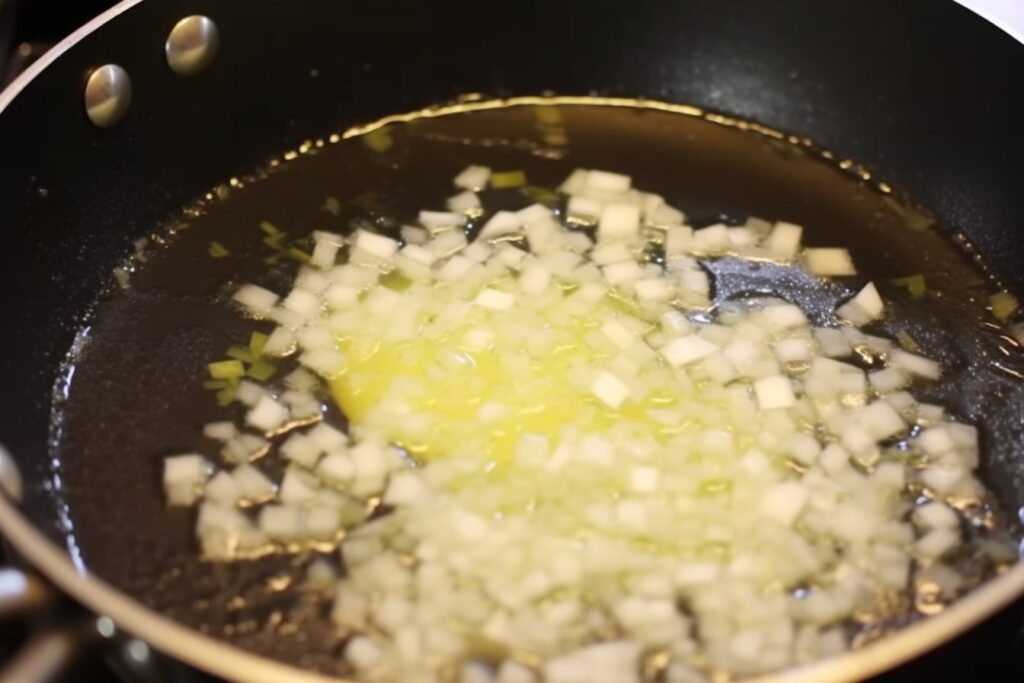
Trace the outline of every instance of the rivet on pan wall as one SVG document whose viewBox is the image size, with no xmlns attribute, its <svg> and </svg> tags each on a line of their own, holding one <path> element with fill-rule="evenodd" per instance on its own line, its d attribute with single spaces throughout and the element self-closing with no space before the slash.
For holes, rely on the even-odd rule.
<svg viewBox="0 0 1024 683">
<path fill-rule="evenodd" d="M 192 15 L 179 20 L 171 30 L 165 44 L 165 52 L 168 64 L 175 73 L 184 76 L 190 76 L 201 72 L 213 61 L 219 46 L 219 32 L 217 26 L 210 18 L 200 15 Z"/>
<path fill-rule="evenodd" d="M 131 103 L 132 93 L 131 81 L 127 73 L 120 65 L 108 64 L 94 70 L 87 79 L 85 90 L 85 106 L 88 117 L 97 127 L 106 128 L 114 126 L 124 117 Z"/>
<path fill-rule="evenodd" d="M 15 501 L 20 501 L 23 491 L 22 479 L 18 467 L 10 453 L 0 444 L 0 486 L 7 495 Z"/>
</svg>

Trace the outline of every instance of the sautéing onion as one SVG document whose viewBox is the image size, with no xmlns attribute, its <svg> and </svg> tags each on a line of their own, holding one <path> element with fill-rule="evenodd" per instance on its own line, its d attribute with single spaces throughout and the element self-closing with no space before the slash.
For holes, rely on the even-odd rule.
<svg viewBox="0 0 1024 683">
<path fill-rule="evenodd" d="M 887 314 L 884 300 L 870 281 L 817 328 L 799 305 L 774 299 L 709 310 L 711 282 L 700 260 L 725 256 L 773 261 L 823 276 L 854 277 L 853 259 L 845 248 L 801 248 L 802 226 L 751 219 L 741 226 L 712 225 L 695 230 L 664 198 L 635 189 L 628 175 L 579 169 L 564 182 L 565 212 L 537 204 L 489 215 L 472 242 L 464 226 L 481 213 L 481 189 L 522 184 L 520 174 L 470 166 L 457 176 L 445 211 L 422 210 L 400 241 L 362 229 L 347 239 L 318 232 L 311 258 L 286 297 L 246 284 L 233 297 L 252 314 L 278 323 L 261 348 L 271 357 L 297 353 L 298 367 L 277 386 L 239 381 L 235 397 L 246 406 L 246 434 L 229 422 L 204 427 L 234 469 L 214 473 L 200 454 L 168 457 L 163 480 L 171 505 L 201 504 L 197 532 L 207 557 L 222 559 L 338 543 L 347 573 L 337 579 L 333 621 L 353 633 L 344 655 L 358 675 L 374 681 L 408 680 L 415 672 L 458 671 L 461 681 L 577 683 L 639 681 L 647 659 L 657 656 L 667 681 L 701 681 L 708 670 L 742 677 L 824 657 L 850 647 L 843 623 L 854 614 L 883 610 L 888 599 L 927 574 L 954 594 L 961 578 L 942 560 L 962 546 L 961 514 L 952 501 L 979 496 L 977 431 L 907 393 L 917 381 L 941 379 L 941 365 L 858 329 Z M 324 422 L 316 391 L 329 387 L 349 421 L 347 432 Z M 272 448 L 289 466 L 276 484 L 251 463 Z M 389 513 L 370 516 L 383 503 Z"/>
</svg>

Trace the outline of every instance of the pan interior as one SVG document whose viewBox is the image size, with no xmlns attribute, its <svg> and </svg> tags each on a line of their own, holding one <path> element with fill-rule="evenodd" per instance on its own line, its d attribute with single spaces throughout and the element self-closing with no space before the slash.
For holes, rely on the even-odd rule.
<svg viewBox="0 0 1024 683">
<path fill-rule="evenodd" d="M 226 303 L 234 285 L 247 281 L 287 290 L 296 264 L 264 244 L 260 224 L 268 221 L 295 238 L 319 229 L 346 232 L 365 222 L 386 233 L 414 220 L 417 211 L 452 193 L 451 178 L 470 163 L 524 171 L 530 186 L 554 188 L 576 167 L 601 168 L 633 176 L 636 184 L 683 208 L 696 226 L 754 216 L 802 224 L 809 246 L 848 246 L 864 278 L 875 281 L 893 312 L 873 329 L 892 338 L 903 332 L 946 368 L 950 379 L 918 396 L 947 406 L 960 419 L 980 426 L 985 456 L 982 477 L 996 496 L 986 508 L 1000 530 L 1017 535 L 1015 510 L 1024 499 L 1024 469 L 1018 456 L 1024 449 L 1024 353 L 1000 333 L 985 306 L 1000 284 L 964 240 L 853 164 L 804 140 L 696 111 L 577 101 L 561 104 L 556 121 L 538 106 L 456 107 L 441 117 L 435 110 L 366 134 L 318 138 L 273 160 L 250 177 L 230 179 L 186 209 L 172 225 L 160 227 L 114 280 L 122 281 L 101 298 L 66 364 L 53 412 L 53 484 L 67 512 L 69 543 L 86 567 L 148 605 L 196 629 L 258 653 L 326 673 L 344 673 L 340 639 L 329 623 L 330 594 L 304 585 L 311 553 L 220 565 L 200 561 L 193 534 L 194 510 L 167 510 L 159 483 L 163 456 L 180 452 L 217 452 L 198 429 L 206 421 L 241 417 L 241 408 L 219 408 L 213 393 L 202 386 L 207 364 L 270 325 L 240 318 Z M 822 323 L 846 291 L 775 266 L 725 259 L 711 264 L 717 302 L 752 294 L 781 296 L 798 303 Z M 503 190 L 488 198 L 487 207 L 512 208 L 529 203 L 520 190 Z M 928 292 L 917 299 L 891 280 L 924 274 Z M 222 245 L 228 255 L 211 256 L 211 243 Z"/>
</svg>

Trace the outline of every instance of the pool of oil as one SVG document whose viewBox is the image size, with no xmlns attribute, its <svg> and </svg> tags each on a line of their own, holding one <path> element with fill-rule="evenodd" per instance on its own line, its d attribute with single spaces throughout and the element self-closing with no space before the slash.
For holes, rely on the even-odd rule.
<svg viewBox="0 0 1024 683">
<path fill-rule="evenodd" d="M 203 387 L 207 364 L 269 325 L 240 318 L 227 304 L 233 286 L 251 281 L 282 291 L 290 286 L 303 236 L 317 229 L 345 232 L 364 224 L 394 234 L 423 208 L 443 209 L 443 199 L 454 193 L 450 178 L 470 163 L 524 172 L 527 186 L 483 192 L 487 210 L 520 207 L 547 195 L 576 167 L 600 168 L 633 176 L 635 186 L 661 194 L 696 226 L 754 216 L 803 224 L 808 245 L 849 247 L 861 273 L 826 283 L 790 268 L 727 259 L 708 263 L 717 302 L 756 294 L 780 296 L 801 304 L 819 324 L 827 320 L 834 305 L 869 279 L 877 283 L 891 310 L 874 331 L 894 336 L 902 332 L 947 368 L 947 381 L 920 393 L 983 429 L 984 477 L 996 495 L 972 508 L 967 524 L 977 538 L 1018 533 L 1014 510 L 1024 498 L 1024 425 L 1024 353 L 997 325 L 984 304 L 999 285 L 956 235 L 851 162 L 798 138 L 691 109 L 576 100 L 433 110 L 391 125 L 315 139 L 272 160 L 249 177 L 230 179 L 188 208 L 174 224 L 158 228 L 97 305 L 77 351 L 69 359 L 55 408 L 54 461 L 76 546 L 86 567 L 149 605 L 190 626 L 264 655 L 327 673 L 345 673 L 339 654 L 344 642 L 327 620 L 331 595 L 303 584 L 312 551 L 220 566 L 201 561 L 193 535 L 194 511 L 166 509 L 160 485 L 162 456 L 180 451 L 217 452 L 198 430 L 205 421 L 242 417 L 239 406 L 219 407 L 214 392 Z M 917 295 L 893 280 L 923 274 L 927 291 Z M 979 579 L 993 568 L 973 555 L 962 558 Z M 867 639 L 888 627 L 851 624 Z M 345 418 L 332 408 L 326 419 L 341 423 Z M 269 224 L 285 235 L 268 240 Z M 910 609 L 891 623 L 914 618 Z"/>
</svg>

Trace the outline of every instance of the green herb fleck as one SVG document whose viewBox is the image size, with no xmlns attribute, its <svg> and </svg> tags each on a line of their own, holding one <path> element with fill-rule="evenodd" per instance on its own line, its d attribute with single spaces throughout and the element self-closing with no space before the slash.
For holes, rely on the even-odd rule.
<svg viewBox="0 0 1024 683">
<path fill-rule="evenodd" d="M 882 200 L 900 216 L 907 227 L 914 231 L 923 231 L 929 228 L 935 223 L 935 219 L 924 214 L 920 211 L 912 207 L 898 201 L 893 196 L 885 196 Z"/>
<path fill-rule="evenodd" d="M 282 241 L 287 237 L 286 233 L 279 233 L 274 235 L 270 235 L 263 238 L 262 242 L 267 246 L 275 250 L 282 250 Z"/>
<path fill-rule="evenodd" d="M 326 197 L 322 209 L 335 216 L 339 215 L 341 206 L 339 200 L 333 196 Z"/>
<path fill-rule="evenodd" d="M 228 348 L 226 355 L 230 358 L 246 363 L 251 363 L 255 361 L 255 358 L 249 348 L 245 346 L 234 345 Z"/>
<path fill-rule="evenodd" d="M 128 287 L 129 283 L 129 272 L 124 268 L 117 267 L 113 269 L 113 277 L 118 287 L 124 289 Z"/>
<path fill-rule="evenodd" d="M 247 376 L 260 382 L 264 382 L 268 380 L 277 372 L 277 368 L 272 364 L 263 360 L 258 360 L 250 366 L 247 372 Z"/>
<path fill-rule="evenodd" d="M 989 301 L 990 307 L 995 318 L 1001 322 L 1005 321 L 1018 309 L 1019 303 L 1014 295 L 1005 291 L 1001 291 L 989 297 Z"/>
<path fill-rule="evenodd" d="M 563 123 L 563 116 L 560 107 L 549 105 L 542 105 L 534 108 L 534 112 L 538 120 L 542 123 L 552 125 Z"/>
<path fill-rule="evenodd" d="M 543 140 L 548 146 L 557 147 L 566 146 L 568 143 L 568 136 L 563 132 L 548 132 L 543 134 Z"/>
<path fill-rule="evenodd" d="M 520 188 L 520 193 L 529 199 L 537 203 L 548 205 L 556 205 L 560 199 L 559 193 L 544 187 L 529 185 Z"/>
<path fill-rule="evenodd" d="M 303 250 L 296 247 L 290 247 L 286 250 L 287 255 L 303 263 L 309 263 L 311 259 L 311 254 Z"/>
<path fill-rule="evenodd" d="M 891 280 L 891 284 L 906 288 L 913 298 L 918 298 L 924 294 L 927 289 L 925 277 L 921 274 L 916 274 L 898 278 Z"/>
<path fill-rule="evenodd" d="M 217 392 L 216 397 L 218 404 L 222 407 L 227 406 L 235 400 L 237 388 L 233 386 L 229 386 Z"/>
<path fill-rule="evenodd" d="M 251 333 L 249 344 L 249 348 L 254 358 L 258 359 L 262 356 L 263 350 L 268 339 L 268 335 L 255 331 Z"/>
<path fill-rule="evenodd" d="M 225 380 L 235 380 L 239 379 L 245 375 L 245 369 L 243 363 L 236 359 L 228 360 L 211 363 L 208 366 L 209 376 L 214 379 Z"/>
<path fill-rule="evenodd" d="M 897 335 L 897 341 L 903 349 L 909 352 L 916 353 L 920 351 L 920 347 L 910 334 L 904 330 L 900 330 Z"/>
<path fill-rule="evenodd" d="M 222 244 L 213 240 L 209 245 L 208 250 L 209 255 L 214 258 L 223 258 L 230 255 L 230 251 Z"/>
<path fill-rule="evenodd" d="M 368 147 L 375 152 L 380 153 L 385 152 L 393 146 L 394 142 L 389 131 L 386 127 L 382 127 L 369 132 L 363 136 L 363 142 Z"/>
<path fill-rule="evenodd" d="M 273 224 L 268 221 L 262 221 L 259 226 L 260 230 L 269 236 L 283 235 L 283 233 Z"/>
<path fill-rule="evenodd" d="M 524 172 L 520 170 L 494 172 L 491 177 L 491 186 L 495 189 L 502 189 L 520 187 L 526 184 L 527 180 Z"/>
</svg>

